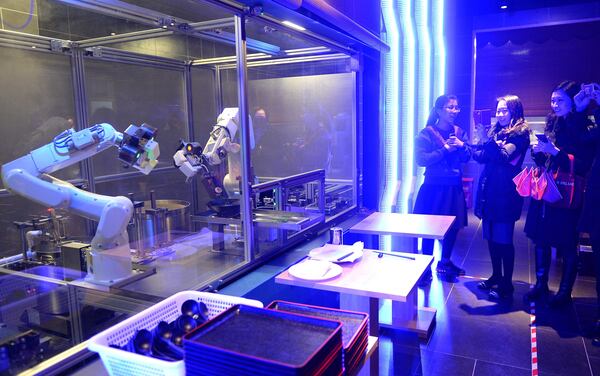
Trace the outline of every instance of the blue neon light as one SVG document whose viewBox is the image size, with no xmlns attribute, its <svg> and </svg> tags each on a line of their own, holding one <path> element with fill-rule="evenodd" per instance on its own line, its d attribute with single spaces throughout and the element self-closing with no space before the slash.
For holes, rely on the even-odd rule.
<svg viewBox="0 0 600 376">
<path fill-rule="evenodd" d="M 400 97 L 400 103 L 402 103 L 400 128 L 401 138 L 403 141 L 403 149 L 401 155 L 401 159 L 402 179 L 400 201 L 398 205 L 400 212 L 404 213 L 408 212 L 408 200 L 411 190 L 411 183 L 413 178 L 414 164 L 414 153 L 413 142 L 415 134 L 415 99 L 417 94 L 415 85 L 416 65 L 416 42 L 412 18 L 412 1 L 404 1 L 399 4 L 398 11 L 401 22 L 402 33 L 403 37 L 402 50 L 403 59 L 401 92 Z"/>
<path fill-rule="evenodd" d="M 418 105 L 417 106 L 417 114 L 416 131 L 423 127 L 426 123 L 430 108 L 432 107 L 431 93 L 432 89 L 431 84 L 432 49 L 431 36 L 429 29 L 429 0 L 417 0 L 415 3 L 415 23 L 417 31 L 418 51 L 418 72 L 417 79 L 418 83 L 417 92 Z M 423 181 L 423 167 L 417 167 L 416 172 L 416 180 L 414 188 L 416 192 Z"/>
<path fill-rule="evenodd" d="M 434 48 L 434 82 L 433 97 L 436 98 L 445 93 L 446 75 L 445 69 L 446 57 L 446 49 L 444 39 L 444 25 L 443 21 L 444 17 L 444 0 L 432 0 L 432 24 Z"/>
<path fill-rule="evenodd" d="M 384 74 L 385 94 L 384 92 L 385 103 L 383 131 L 382 137 L 384 144 L 383 150 L 384 164 L 384 191 L 383 198 L 380 203 L 380 211 L 385 212 L 390 212 L 395 195 L 395 189 L 398 178 L 398 105 L 399 101 L 398 94 L 399 55 L 400 57 L 399 44 L 399 33 L 396 16 L 393 5 L 394 0 L 382 0 L 381 4 L 385 24 L 387 31 L 387 41 L 390 47 L 390 52 L 384 56 Z M 390 250 L 391 238 L 388 236 L 381 237 L 384 244 L 379 244 L 383 249 Z"/>
</svg>

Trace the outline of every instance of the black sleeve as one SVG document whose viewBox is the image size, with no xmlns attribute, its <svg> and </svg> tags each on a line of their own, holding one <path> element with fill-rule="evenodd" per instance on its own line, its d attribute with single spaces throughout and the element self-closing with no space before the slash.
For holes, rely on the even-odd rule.
<svg viewBox="0 0 600 376">
<path fill-rule="evenodd" d="M 436 163 L 444 159 L 448 152 L 444 147 L 438 147 L 434 143 L 424 132 L 420 132 L 415 141 L 415 156 L 416 162 L 419 166 L 423 167 L 427 167 Z"/>
</svg>

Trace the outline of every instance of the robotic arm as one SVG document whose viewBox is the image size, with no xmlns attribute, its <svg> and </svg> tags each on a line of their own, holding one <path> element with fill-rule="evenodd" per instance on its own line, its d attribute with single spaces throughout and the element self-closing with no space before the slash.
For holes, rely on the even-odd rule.
<svg viewBox="0 0 600 376">
<path fill-rule="evenodd" d="M 156 130 L 144 123 L 140 126 L 130 125 L 124 133 L 117 132 L 110 124 L 102 123 L 80 131 L 69 129 L 56 136 L 50 143 L 32 151 L 26 155 L 3 165 L 1 174 L 4 185 L 8 190 L 40 204 L 54 208 L 62 208 L 99 223 L 91 245 L 91 257 L 88 261 L 88 279 L 96 283 L 107 284 L 129 276 L 131 272 L 131 262 L 128 237 L 126 229 L 133 212 L 132 203 L 128 198 L 121 196 L 114 197 L 97 194 L 80 189 L 67 182 L 54 178 L 48 174 L 77 163 L 93 156 L 112 146 L 119 148 L 119 159 L 127 165 L 136 168 L 146 175 L 156 166 L 159 153 L 158 143 L 154 141 Z"/>
<path fill-rule="evenodd" d="M 197 174 L 201 174 L 204 183 L 211 196 L 219 198 L 227 198 L 239 190 L 237 178 L 240 174 L 240 164 L 239 157 L 240 145 L 232 141 L 237 133 L 239 122 L 239 108 L 225 108 L 217 119 L 217 123 L 211 131 L 209 139 L 203 149 L 198 142 L 182 142 L 179 149 L 173 157 L 175 166 L 186 176 L 188 180 Z M 214 167 L 223 163 L 227 159 L 229 173 L 225 177 L 222 183 L 213 173 Z"/>
</svg>

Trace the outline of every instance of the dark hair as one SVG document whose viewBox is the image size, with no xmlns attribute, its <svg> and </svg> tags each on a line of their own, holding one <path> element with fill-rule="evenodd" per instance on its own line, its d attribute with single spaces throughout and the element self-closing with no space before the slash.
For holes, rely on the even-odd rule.
<svg viewBox="0 0 600 376">
<path fill-rule="evenodd" d="M 440 96 L 436 100 L 427 120 L 426 125 L 434 126 L 438 122 L 439 118 L 437 111 L 442 109 L 450 100 L 457 100 L 457 96 L 449 94 L 445 94 Z"/>
<path fill-rule="evenodd" d="M 554 92 L 561 90 L 565 92 L 569 97 L 571 99 L 572 105 L 572 111 L 574 111 L 576 107 L 575 108 L 575 103 L 574 99 L 575 95 L 579 92 L 581 88 L 580 84 L 574 81 L 568 80 L 562 82 L 553 89 L 553 93 Z"/>
<path fill-rule="evenodd" d="M 501 130 L 497 129 L 500 127 L 498 121 L 495 126 L 492 130 L 492 132 L 500 132 L 508 134 L 513 133 L 520 134 L 529 131 L 527 123 L 524 116 L 524 112 L 522 103 L 519 97 L 515 95 L 508 94 L 498 98 L 497 99 L 498 102 L 502 100 L 506 102 L 507 109 L 508 109 L 511 115 L 511 119 L 509 125 Z"/>
<path fill-rule="evenodd" d="M 574 99 L 575 95 L 579 92 L 580 88 L 580 84 L 574 81 L 570 80 L 563 81 L 554 88 L 552 92 L 555 92 L 560 90 L 564 91 L 571 100 L 571 112 L 566 117 L 570 117 L 577 113 Z M 547 115 L 546 122 L 545 131 L 556 131 L 556 129 L 561 127 L 565 120 L 560 118 L 552 111 Z"/>
</svg>

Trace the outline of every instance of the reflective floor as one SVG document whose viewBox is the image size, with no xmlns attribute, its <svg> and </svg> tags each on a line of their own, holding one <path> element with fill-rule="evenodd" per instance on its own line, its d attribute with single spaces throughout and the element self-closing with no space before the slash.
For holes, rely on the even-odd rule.
<svg viewBox="0 0 600 376">
<path fill-rule="evenodd" d="M 516 257 L 514 278 L 515 290 L 513 299 L 500 303 L 489 301 L 486 293 L 476 288 L 477 283 L 491 274 L 487 245 L 482 239 L 479 219 L 471 217 L 469 226 L 460 233 L 453 256 L 454 262 L 467 270 L 467 276 L 454 280 L 444 280 L 435 276 L 430 286 L 419 290 L 419 302 L 437 309 L 437 324 L 430 338 L 423 341 L 413 334 L 383 329 L 380 338 L 379 365 L 381 375 L 531 375 L 532 362 L 529 306 L 524 304 L 522 298 L 534 279 L 532 246 L 522 232 L 523 221 L 518 222 L 515 232 Z M 584 255 L 582 268 L 574 289 L 574 305 L 561 310 L 552 310 L 541 304 L 536 307 L 538 368 L 540 375 L 600 375 L 600 348 L 592 346 L 589 331 L 595 321 L 596 309 L 595 279 L 590 273 L 591 255 Z M 318 239 L 272 260 L 265 265 L 225 288 L 221 292 L 260 300 L 267 304 L 274 299 L 281 299 L 333 307 L 339 306 L 339 296 L 335 293 L 275 284 L 273 277 L 325 239 Z M 553 258 L 550 288 L 556 292 L 560 276 L 560 261 Z"/>
</svg>

